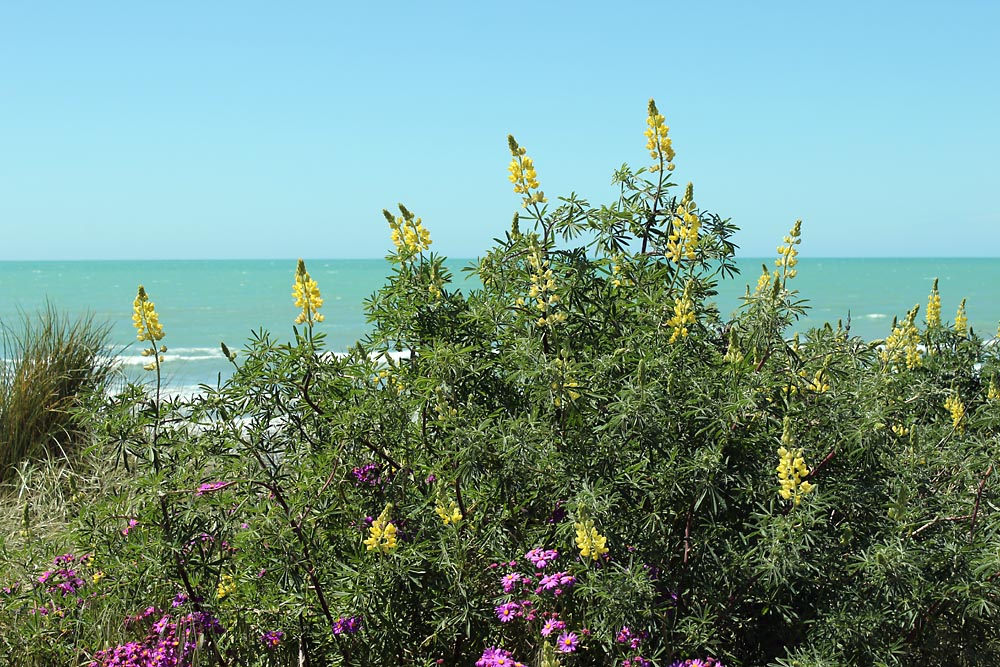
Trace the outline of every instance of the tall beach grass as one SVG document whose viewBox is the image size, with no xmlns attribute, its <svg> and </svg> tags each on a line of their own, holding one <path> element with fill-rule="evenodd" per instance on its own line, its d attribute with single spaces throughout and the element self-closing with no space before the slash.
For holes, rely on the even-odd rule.
<svg viewBox="0 0 1000 667">
<path fill-rule="evenodd" d="M 2 342 L 3 359 L 0 365 L 0 481 L 7 480 L 18 464 L 30 458 L 62 457 L 78 444 L 86 429 L 77 413 L 82 397 L 105 388 L 114 366 L 113 357 L 106 353 L 110 330 L 110 324 L 95 321 L 92 315 L 71 318 L 47 304 L 35 314 L 22 313 L 20 321 L 13 328 L 5 324 Z"/>
</svg>

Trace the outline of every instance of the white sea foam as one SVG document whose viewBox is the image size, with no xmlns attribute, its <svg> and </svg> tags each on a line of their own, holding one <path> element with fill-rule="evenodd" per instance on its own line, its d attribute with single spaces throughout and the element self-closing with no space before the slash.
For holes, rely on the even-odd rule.
<svg viewBox="0 0 1000 667">
<path fill-rule="evenodd" d="M 888 317 L 888 315 L 883 313 L 870 313 L 863 316 L 868 319 L 884 319 Z"/>
<path fill-rule="evenodd" d="M 226 359 L 219 348 L 193 347 L 187 348 L 168 348 L 167 352 L 162 355 L 165 363 L 183 361 L 202 361 L 216 359 Z M 123 366 L 143 366 L 151 362 L 149 357 L 143 356 L 141 351 L 137 354 L 122 354 L 115 357 Z"/>
</svg>

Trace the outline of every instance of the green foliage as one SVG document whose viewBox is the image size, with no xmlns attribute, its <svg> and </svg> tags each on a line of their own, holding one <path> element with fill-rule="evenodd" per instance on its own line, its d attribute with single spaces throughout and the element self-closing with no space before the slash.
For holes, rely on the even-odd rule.
<svg viewBox="0 0 1000 667">
<path fill-rule="evenodd" d="M 89 316 L 73 320 L 48 305 L 33 317 L 25 313 L 17 330 L 5 330 L 2 347 L 3 360 L 0 364 L 0 481 L 8 479 L 18 465 L 30 458 L 65 456 L 67 450 L 79 444 L 87 429 L 76 413 L 84 396 L 105 388 L 114 360 L 106 353 L 110 325 L 96 322 Z"/>
<path fill-rule="evenodd" d="M 157 389 L 132 388 L 100 406 L 100 446 L 117 465 L 115 479 L 94 502 L 81 503 L 72 536 L 89 577 L 72 600 L 38 580 L 44 544 L 3 550 L 11 569 L 0 602 L 0 651 L 29 660 L 85 664 L 101 649 L 143 639 L 162 614 L 207 614 L 222 621 L 224 635 L 192 622 L 196 665 L 472 664 L 493 646 L 528 664 L 637 665 L 712 656 L 730 665 L 979 665 L 1000 663 L 997 614 L 1000 560 L 996 459 L 1000 404 L 997 350 L 958 327 L 940 323 L 868 343 L 830 325 L 787 340 L 784 333 L 804 307 L 794 287 L 798 224 L 785 240 L 774 273 L 767 268 L 736 317 L 724 322 L 712 302 L 718 279 L 734 272 L 731 222 L 697 206 L 691 190 L 674 196 L 666 131 L 653 115 L 655 170 L 621 168 L 614 174 L 621 196 L 599 208 L 573 195 L 548 205 L 530 160 L 512 138 L 512 177 L 525 206 L 512 227 L 473 267 L 484 288 L 465 294 L 452 290 L 440 257 L 426 252 L 429 240 L 421 221 L 403 207 L 393 224 L 392 276 L 368 301 L 371 335 L 345 354 L 331 354 L 310 317 L 289 344 L 255 333 L 229 381 L 190 400 L 159 401 Z M 539 566 L 526 554 L 535 549 L 558 551 Z M 540 633 L 548 620 L 566 624 L 547 638 Z M 313 314 L 323 301 L 306 286 Z"/>
</svg>

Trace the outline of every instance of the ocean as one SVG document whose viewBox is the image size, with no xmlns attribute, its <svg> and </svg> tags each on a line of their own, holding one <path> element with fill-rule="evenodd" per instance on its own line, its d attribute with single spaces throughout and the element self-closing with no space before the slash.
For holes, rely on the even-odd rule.
<svg viewBox="0 0 1000 667">
<path fill-rule="evenodd" d="M 130 317 L 138 284 L 143 284 L 155 305 L 166 335 L 163 341 L 169 348 L 163 367 L 165 382 L 173 392 L 190 393 L 201 383 L 212 384 L 228 376 L 231 368 L 221 352 L 220 341 L 239 351 L 253 331 L 264 329 L 280 340 L 292 339 L 292 325 L 297 313 L 291 294 L 296 260 L 168 260 L 160 261 L 44 261 L 0 262 L 0 328 L 17 330 L 21 312 L 33 313 L 47 302 L 72 315 L 88 312 L 112 323 L 112 345 L 126 376 L 140 379 L 143 362 Z M 986 339 L 995 335 L 1000 314 L 1000 259 L 838 259 L 800 258 L 794 283 L 810 311 L 789 332 L 851 319 L 851 332 L 869 340 L 888 336 L 893 316 L 901 317 L 917 303 L 923 314 L 934 277 L 939 279 L 943 317 L 952 318 L 961 299 L 966 297 L 969 325 Z M 368 331 L 364 303 L 392 271 L 386 259 L 369 260 L 307 260 L 307 268 L 323 293 L 325 321 L 316 327 L 325 332 L 330 350 L 344 351 Z M 763 263 L 773 267 L 773 258 L 739 260 L 741 275 L 720 285 L 717 303 L 724 316 L 738 309 L 747 284 L 755 285 Z M 453 259 L 446 262 L 458 286 L 467 290 L 479 287 L 460 270 L 473 260 Z"/>
</svg>

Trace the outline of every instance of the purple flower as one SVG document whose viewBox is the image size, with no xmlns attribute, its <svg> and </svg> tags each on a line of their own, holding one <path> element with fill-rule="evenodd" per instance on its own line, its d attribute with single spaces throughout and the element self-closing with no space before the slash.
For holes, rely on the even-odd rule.
<svg viewBox="0 0 1000 667">
<path fill-rule="evenodd" d="M 579 642 L 579 638 L 575 633 L 569 632 L 570 633 L 564 632 L 558 636 L 556 651 L 562 653 L 571 653 L 576 651 Z"/>
<path fill-rule="evenodd" d="M 197 496 L 201 496 L 226 487 L 234 483 L 235 482 L 215 481 L 201 484 L 195 494 Z"/>
<path fill-rule="evenodd" d="M 521 663 L 514 661 L 510 652 L 493 647 L 485 649 L 480 659 L 475 663 L 476 667 L 524 667 Z"/>
<path fill-rule="evenodd" d="M 544 625 L 540 633 L 543 636 L 548 637 L 554 632 L 564 630 L 566 626 L 565 622 L 561 621 L 556 618 L 549 618 Z"/>
<path fill-rule="evenodd" d="M 334 623 L 333 631 L 335 635 L 348 634 L 356 634 L 361 628 L 361 617 L 355 616 L 348 616 L 344 617 L 339 617 Z"/>
<path fill-rule="evenodd" d="M 353 468 L 352 473 L 356 480 L 354 485 L 359 486 L 364 485 L 375 486 L 380 483 L 380 467 L 373 463 L 369 463 L 362 466 Z"/>
<path fill-rule="evenodd" d="M 509 602 L 498 606 L 495 609 L 497 616 L 501 622 L 506 623 L 516 618 L 520 615 L 520 606 L 515 602 Z"/>
<path fill-rule="evenodd" d="M 126 528 L 122 529 L 121 533 L 123 536 L 127 536 L 131 530 L 133 528 L 138 525 L 138 521 L 134 519 L 130 519 Z"/>
<path fill-rule="evenodd" d="M 162 634 L 167 628 L 170 623 L 171 619 L 170 615 L 164 615 L 160 620 L 153 624 L 152 629 L 157 634 Z"/>
<path fill-rule="evenodd" d="M 502 587 L 505 593 L 511 593 L 521 581 L 520 575 L 516 573 L 510 573 L 501 578 Z"/>
<path fill-rule="evenodd" d="M 575 578 L 566 572 L 556 572 L 556 573 L 542 577 L 539 583 L 538 589 L 536 589 L 536 593 L 542 590 L 548 591 L 553 589 L 557 589 L 559 586 L 570 587 L 576 582 Z"/>
<path fill-rule="evenodd" d="M 556 560 L 560 556 L 556 550 L 544 550 L 536 548 L 531 550 L 525 554 L 525 558 L 534 564 L 537 569 L 544 569 L 547 565 Z"/>
<path fill-rule="evenodd" d="M 270 649 L 279 646 L 284 638 L 284 633 L 279 630 L 275 630 L 264 633 L 261 637 L 261 641 Z"/>
</svg>

